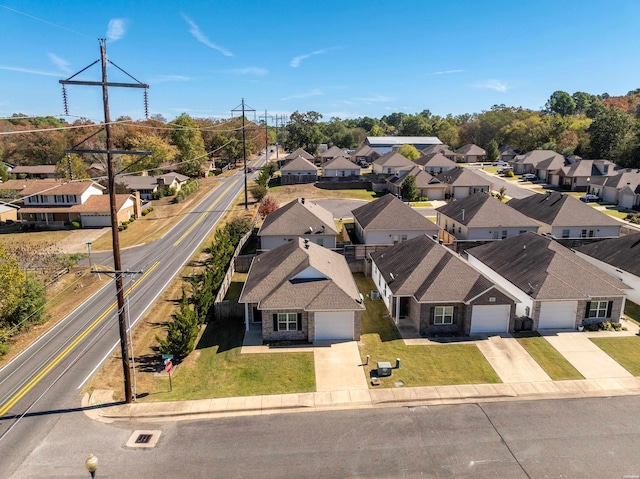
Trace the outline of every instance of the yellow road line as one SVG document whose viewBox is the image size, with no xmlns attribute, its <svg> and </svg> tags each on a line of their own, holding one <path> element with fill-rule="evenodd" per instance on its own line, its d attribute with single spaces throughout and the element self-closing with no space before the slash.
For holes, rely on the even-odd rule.
<svg viewBox="0 0 640 479">
<path fill-rule="evenodd" d="M 209 208 L 201 214 L 198 218 L 183 234 L 172 246 L 178 246 L 195 227 L 200 222 L 204 219 L 206 215 L 210 213 L 217 204 L 232 187 L 236 184 L 238 180 L 234 180 L 231 184 Z"/>
<path fill-rule="evenodd" d="M 0 417 L 4 416 L 8 411 L 36 385 L 56 366 L 91 332 L 103 321 L 105 317 L 113 311 L 117 305 L 116 301 L 108 307 L 106 311 L 95 320 L 77 337 L 68 345 L 43 369 L 26 384 L 0 408 Z M 124 296 L 128 296 L 139 283 L 145 278 L 158 266 L 159 262 L 155 262 L 140 278 L 139 277 L 129 289 L 125 291 Z"/>
</svg>

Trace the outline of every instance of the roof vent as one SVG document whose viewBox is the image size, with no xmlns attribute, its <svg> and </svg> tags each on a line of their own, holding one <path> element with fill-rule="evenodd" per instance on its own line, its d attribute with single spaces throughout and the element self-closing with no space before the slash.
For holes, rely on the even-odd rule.
<svg viewBox="0 0 640 479">
<path fill-rule="evenodd" d="M 305 204 L 305 198 L 303 198 L 305 197 L 301 198 L 301 204 Z"/>
<path fill-rule="evenodd" d="M 311 226 L 309 226 L 309 232 L 312 233 L 313 233 L 313 227 Z"/>
<path fill-rule="evenodd" d="M 304 239 L 304 247 L 305 249 L 309 249 L 309 241 L 308 239 Z"/>
</svg>

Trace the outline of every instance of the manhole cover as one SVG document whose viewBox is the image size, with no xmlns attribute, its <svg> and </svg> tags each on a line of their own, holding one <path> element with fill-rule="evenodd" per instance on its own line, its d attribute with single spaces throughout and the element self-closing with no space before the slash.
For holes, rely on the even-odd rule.
<svg viewBox="0 0 640 479">
<path fill-rule="evenodd" d="M 160 436 L 161 432 L 160 430 L 138 430 L 134 431 L 127 442 L 126 446 L 132 448 L 152 448 L 156 446 Z"/>
</svg>

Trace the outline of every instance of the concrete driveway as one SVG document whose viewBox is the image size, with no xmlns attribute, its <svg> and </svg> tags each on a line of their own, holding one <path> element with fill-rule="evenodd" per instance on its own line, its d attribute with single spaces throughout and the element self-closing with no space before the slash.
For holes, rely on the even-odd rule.
<svg viewBox="0 0 640 479">
<path fill-rule="evenodd" d="M 340 391 L 368 390 L 368 384 L 365 375 L 365 369 L 362 364 L 356 340 L 345 342 L 314 342 L 314 357 L 316 381 L 316 388 L 317 392 Z"/>
<path fill-rule="evenodd" d="M 552 346 L 556 349 L 587 379 L 618 378 L 632 377 L 632 375 L 592 342 L 585 333 L 574 331 L 547 331 L 538 331 Z"/>
<path fill-rule="evenodd" d="M 491 336 L 486 340 L 480 340 L 475 343 L 478 348 L 501 379 L 503 383 L 515 383 L 530 382 L 551 381 L 551 379 L 546 373 L 518 342 L 515 338 L 505 335 L 503 336 Z"/>
</svg>

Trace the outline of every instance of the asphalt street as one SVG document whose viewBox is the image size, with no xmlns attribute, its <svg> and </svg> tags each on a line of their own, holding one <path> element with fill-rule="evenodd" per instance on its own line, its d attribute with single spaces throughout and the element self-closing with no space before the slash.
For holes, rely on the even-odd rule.
<svg viewBox="0 0 640 479">
<path fill-rule="evenodd" d="M 470 166 L 468 167 L 478 174 L 487 176 L 492 181 L 494 191 L 499 191 L 504 186 L 506 195 L 512 198 L 521 199 L 536 193 L 528 189 L 519 186 L 512 181 L 505 180 L 501 177 L 487 173 L 486 171 L 479 166 Z"/>
</svg>

